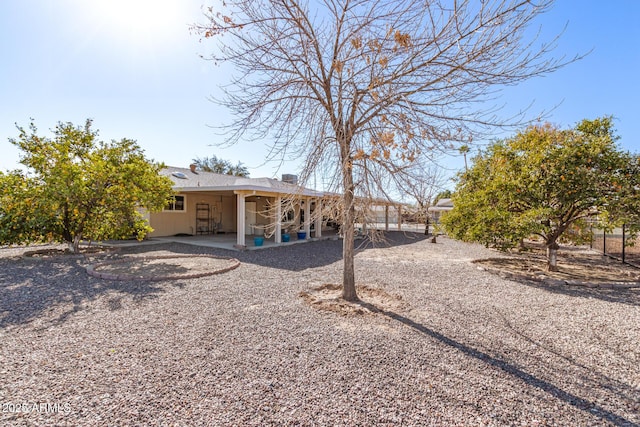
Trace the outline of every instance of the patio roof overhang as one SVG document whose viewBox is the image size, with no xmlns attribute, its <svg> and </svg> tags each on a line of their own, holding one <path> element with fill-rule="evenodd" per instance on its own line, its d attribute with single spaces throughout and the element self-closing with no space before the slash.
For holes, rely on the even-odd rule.
<svg viewBox="0 0 640 427">
<path fill-rule="evenodd" d="M 245 247 L 245 236 L 241 230 L 245 230 L 245 203 L 247 198 L 252 196 L 273 197 L 277 199 L 316 199 L 317 207 L 333 200 L 341 198 L 342 194 L 330 192 L 318 191 L 275 179 L 269 178 L 250 178 L 225 175 L 208 172 L 202 172 L 190 169 L 173 167 L 168 167 L 160 172 L 171 179 L 174 183 L 173 190 L 182 193 L 220 193 L 224 192 L 233 194 L 237 196 L 236 206 L 237 228 L 237 247 Z M 398 207 L 399 228 L 401 221 L 402 203 L 386 199 L 359 197 L 355 199 L 360 203 L 379 206 L 384 206 L 387 212 L 390 205 Z M 280 242 L 281 221 L 275 219 L 281 217 L 281 203 L 276 203 L 276 209 L 274 213 L 274 226 L 276 237 L 276 243 Z M 309 237 L 311 221 L 310 207 L 311 203 L 304 203 L 305 217 L 304 229 Z M 316 236 L 321 235 L 322 215 L 318 215 L 316 219 Z M 388 219 L 386 227 L 388 230 Z"/>
<path fill-rule="evenodd" d="M 198 187 L 184 186 L 173 186 L 174 190 L 180 192 L 232 192 L 235 194 L 245 194 L 250 193 L 254 195 L 267 196 L 275 197 L 280 196 L 286 197 L 287 196 L 310 197 L 318 198 L 323 197 L 325 193 L 304 188 L 300 191 L 279 189 L 267 188 L 263 186 L 255 185 L 226 185 L 224 186 L 202 186 Z"/>
</svg>

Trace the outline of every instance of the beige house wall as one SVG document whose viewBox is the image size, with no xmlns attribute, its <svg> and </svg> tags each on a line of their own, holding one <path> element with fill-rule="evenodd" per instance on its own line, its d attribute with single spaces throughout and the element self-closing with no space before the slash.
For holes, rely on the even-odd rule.
<svg viewBox="0 0 640 427">
<path fill-rule="evenodd" d="M 236 220 L 235 195 L 231 194 L 218 194 L 202 192 L 186 192 L 176 194 L 185 197 L 186 210 L 182 211 L 165 211 L 149 214 L 149 221 L 154 230 L 150 235 L 150 237 L 172 236 L 178 234 L 196 234 L 196 204 L 201 203 L 205 203 L 209 204 L 211 219 L 220 225 L 219 231 L 228 232 L 236 232 Z"/>
<path fill-rule="evenodd" d="M 224 232 L 237 232 L 237 227 L 236 196 L 232 194 L 227 195 L 221 195 L 217 197 L 221 204 L 222 208 L 219 216 L 221 220 L 220 229 L 219 231 Z"/>
<path fill-rule="evenodd" d="M 193 235 L 197 234 L 196 207 L 198 203 L 209 203 L 211 219 L 218 224 L 218 232 L 237 233 L 237 197 L 231 190 L 229 192 L 184 192 L 176 194 L 185 197 L 186 211 L 165 211 L 147 214 L 149 222 L 154 231 L 148 235 L 154 237 L 160 237 L 173 236 L 179 234 L 186 234 Z M 275 230 L 275 209 L 276 197 L 261 195 L 250 195 L 245 197 L 245 202 L 256 202 L 256 226 L 263 226 L 254 230 L 256 234 L 266 233 L 268 237 L 272 237 Z M 282 226 L 283 231 L 295 232 L 303 228 L 301 221 L 301 212 L 305 207 L 299 202 L 292 205 L 294 217 L 291 222 L 283 221 Z M 306 199 L 307 204 L 312 199 Z"/>
</svg>

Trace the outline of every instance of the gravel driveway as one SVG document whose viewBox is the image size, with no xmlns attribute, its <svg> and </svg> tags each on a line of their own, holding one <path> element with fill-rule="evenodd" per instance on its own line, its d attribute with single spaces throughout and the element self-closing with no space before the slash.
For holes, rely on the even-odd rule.
<svg viewBox="0 0 640 427">
<path fill-rule="evenodd" d="M 20 250 L 0 249 L 0 425 L 257 425 L 408 425 L 561 425 L 640 425 L 640 291 L 595 289 L 513 282 L 478 269 L 470 260 L 497 256 L 491 250 L 442 238 L 434 245 L 420 237 L 391 232 L 390 247 L 362 249 L 356 259 L 358 282 L 401 296 L 405 303 L 398 311 L 350 316 L 317 310 L 305 304 L 299 292 L 327 283 L 341 282 L 341 241 L 325 241 L 243 253 L 173 244 L 126 250 L 183 254 L 196 253 L 238 257 L 241 267 L 221 275 L 196 279 L 154 282 L 103 280 L 86 275 L 84 259 L 68 258 L 29 260 L 14 257 Z"/>
</svg>

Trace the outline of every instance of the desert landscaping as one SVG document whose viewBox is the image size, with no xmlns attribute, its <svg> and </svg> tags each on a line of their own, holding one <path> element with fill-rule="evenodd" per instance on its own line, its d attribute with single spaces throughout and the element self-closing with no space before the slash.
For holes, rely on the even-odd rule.
<svg viewBox="0 0 640 427">
<path fill-rule="evenodd" d="M 640 424 L 640 289 L 632 287 L 593 287 L 510 276 L 491 270 L 503 253 L 441 237 L 434 245 L 421 234 L 388 233 L 388 242 L 374 247 L 362 240 L 355 259 L 361 304 L 348 304 L 335 299 L 341 278 L 341 242 L 328 240 L 258 251 L 235 252 L 177 244 L 142 246 L 76 256 L 21 256 L 28 248 L 0 248 L 0 343 L 0 401 L 3 405 L 0 422 L 5 425 L 488 425 L 604 425 L 631 426 Z M 195 270 L 197 257 L 184 257 L 195 254 L 212 269 L 229 267 L 232 257 L 241 263 L 237 268 L 201 277 L 155 280 L 111 279 L 88 275 L 86 267 L 107 261 L 155 257 L 146 267 L 166 272 L 173 262 L 183 260 Z M 635 279 L 624 269 L 627 285 Z M 492 259 L 493 267 L 477 261 Z"/>
</svg>

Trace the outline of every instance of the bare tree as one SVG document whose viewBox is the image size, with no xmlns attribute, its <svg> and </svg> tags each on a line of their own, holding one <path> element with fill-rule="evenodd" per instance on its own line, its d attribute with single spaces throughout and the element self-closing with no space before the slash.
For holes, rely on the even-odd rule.
<svg viewBox="0 0 640 427">
<path fill-rule="evenodd" d="M 425 221 L 425 235 L 429 235 L 430 216 L 428 209 L 432 204 L 435 199 L 436 195 L 444 190 L 447 179 L 444 169 L 435 163 L 417 163 L 405 173 L 400 175 L 401 185 L 405 193 L 415 199 L 417 206 L 417 219 Z"/>
<path fill-rule="evenodd" d="M 234 64 L 236 72 L 219 103 L 231 109 L 237 119 L 229 125 L 229 144 L 242 139 L 271 139 L 273 155 L 285 157 L 292 155 L 304 160 L 301 182 L 321 169 L 326 177 L 338 177 L 332 189 L 341 194 L 343 233 L 343 299 L 357 301 L 354 266 L 354 240 L 355 203 L 358 198 L 389 193 L 389 189 L 380 187 L 380 173 L 397 177 L 417 162 L 427 161 L 431 152 L 453 149 L 497 126 L 522 124 L 522 116 L 500 119 L 494 100 L 499 89 L 552 71 L 571 61 L 549 57 L 556 42 L 536 44 L 527 31 L 535 17 L 548 10 L 553 0 L 534 2 L 527 0 L 460 1 L 416 0 L 225 0 L 218 6 L 205 9 L 206 22 L 193 27 L 204 38 L 212 38 L 219 42 L 210 60 Z"/>
</svg>

